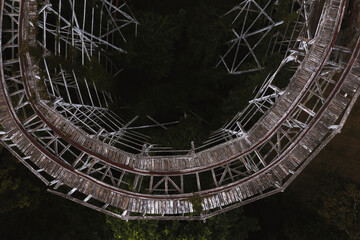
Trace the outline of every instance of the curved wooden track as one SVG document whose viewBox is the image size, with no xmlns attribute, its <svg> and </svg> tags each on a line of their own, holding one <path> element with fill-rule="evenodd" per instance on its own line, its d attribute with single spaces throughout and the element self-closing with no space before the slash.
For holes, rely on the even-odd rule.
<svg viewBox="0 0 360 240">
<path fill-rule="evenodd" d="M 269 108 L 246 132 L 208 148 L 182 155 L 151 156 L 144 154 L 134 154 L 110 145 L 91 135 L 79 127 L 53 107 L 53 102 L 43 101 L 40 96 L 41 88 L 41 71 L 42 65 L 26 48 L 37 46 L 35 21 L 39 13 L 37 2 L 33 0 L 1 0 L 0 11 L 1 38 L 0 69 L 1 73 L 0 92 L 0 122 L 3 127 L 1 141 L 4 146 L 49 187 L 48 191 L 94 209 L 126 220 L 137 219 L 171 219 L 202 220 L 223 212 L 284 190 L 302 170 L 341 129 L 360 93 L 360 64 L 359 60 L 360 42 L 358 35 L 354 36 L 352 47 L 340 45 L 339 37 L 347 9 L 348 0 L 327 0 L 322 7 L 322 14 L 317 24 L 317 31 L 309 43 L 301 63 L 297 68 L 288 85 Z M 61 143 L 61 149 L 55 151 L 52 147 L 54 142 Z M 47 129 L 40 133 L 38 129 Z"/>
</svg>

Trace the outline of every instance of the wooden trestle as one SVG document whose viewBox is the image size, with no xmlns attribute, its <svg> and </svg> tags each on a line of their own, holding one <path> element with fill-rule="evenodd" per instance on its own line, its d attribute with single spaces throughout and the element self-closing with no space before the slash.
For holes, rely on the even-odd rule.
<svg viewBox="0 0 360 240">
<path fill-rule="evenodd" d="M 325 1 L 316 32 L 301 62 L 286 88 L 275 93 L 276 98 L 258 120 L 249 129 L 244 129 L 236 119 L 238 130 L 232 138 L 199 151 L 195 149 L 188 154 L 155 156 L 131 153 L 111 145 L 81 128 L 54 107 L 52 102 L 42 100 L 40 95 L 42 78 L 38 61 L 24 48 L 36 46 L 37 42 L 35 33 L 37 27 L 34 23 L 39 13 L 37 0 L 0 0 L 1 49 L 0 58 L 1 81 L 0 86 L 0 123 L 3 129 L 0 141 L 4 146 L 49 187 L 48 191 L 94 209 L 125 220 L 138 219 L 165 219 L 202 220 L 223 212 L 284 190 L 302 170 L 316 155 L 341 129 L 360 93 L 360 38 L 356 35 L 355 42 L 349 51 L 343 51 L 342 63 L 333 55 L 340 48 L 337 43 L 348 0 L 329 0 Z M 201 200 L 202 212 L 195 212 L 194 200 Z M 270 99 L 262 96 L 256 103 Z"/>
</svg>

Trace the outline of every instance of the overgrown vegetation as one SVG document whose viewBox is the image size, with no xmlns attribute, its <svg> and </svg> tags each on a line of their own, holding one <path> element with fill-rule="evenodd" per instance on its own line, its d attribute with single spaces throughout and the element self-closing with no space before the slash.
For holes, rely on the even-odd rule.
<svg viewBox="0 0 360 240">
<path fill-rule="evenodd" d="M 199 221 L 130 221 L 128 222 L 106 216 L 106 222 L 108 226 L 110 226 L 113 233 L 113 239 L 144 240 L 157 240 L 161 239 L 174 240 L 192 240 L 203 239 L 224 240 L 231 239 L 238 240 L 247 239 L 250 233 L 260 229 L 256 218 L 246 217 L 242 208 L 233 211 L 210 219 L 205 222 Z"/>
<path fill-rule="evenodd" d="M 300 175 L 300 181 L 308 181 L 307 185 L 290 188 L 282 194 L 267 198 L 209 219 L 205 223 L 201 221 L 124 221 L 101 214 L 72 202 L 47 193 L 43 184 L 23 166 L 18 162 L 6 151 L 0 150 L 0 203 L 1 239 L 41 239 L 68 240 L 89 239 L 99 240 L 126 239 L 142 240 L 161 239 L 172 239 L 176 240 L 191 239 L 251 239 L 275 239 L 336 240 L 357 239 L 359 232 L 357 215 L 359 215 L 358 200 L 360 185 L 338 175 L 331 175 L 325 174 L 321 177 L 312 177 L 310 181 Z M 195 198 L 193 202 L 197 205 L 201 200 Z M 316 181 L 318 187 L 314 188 L 312 181 Z M 309 197 L 303 195 L 304 190 Z M 198 213 L 202 211 L 199 207 Z"/>
<path fill-rule="evenodd" d="M 120 104 L 124 105 L 140 116 L 148 115 L 160 122 L 179 120 L 179 125 L 170 127 L 165 132 L 158 129 L 150 129 L 147 134 L 152 137 L 152 142 L 167 146 L 172 146 L 177 149 L 189 149 L 190 141 L 194 141 L 197 147 L 208 137 L 210 131 L 218 128 L 243 108 L 254 95 L 254 89 L 262 84 L 267 75 L 276 69 L 283 56 L 279 54 L 270 55 L 260 61 L 266 67 L 263 71 L 235 76 L 228 75 L 223 66 L 214 67 L 219 62 L 220 57 L 228 48 L 226 42 L 233 38 L 231 21 L 233 16 L 221 16 L 239 2 L 232 0 L 222 3 L 213 0 L 207 1 L 175 1 L 170 4 L 159 1 L 153 1 L 149 3 L 139 0 L 135 0 L 129 3 L 140 23 L 138 30 L 138 36 L 129 39 L 126 45 L 127 55 L 117 55 L 113 57 L 125 70 L 115 79 L 112 93 L 121 99 Z M 276 18 L 290 20 L 294 20 L 294 13 L 290 16 L 288 10 L 277 13 Z M 288 9 L 289 1 L 280 1 L 281 9 Z M 267 40 L 263 46 L 258 46 L 266 51 Z M 288 79 L 287 76 L 279 76 L 283 79 Z"/>
<path fill-rule="evenodd" d="M 201 215 L 202 211 L 203 213 L 202 202 L 202 198 L 196 195 L 195 195 L 188 200 L 191 202 L 191 203 L 193 207 L 194 211 L 194 215 Z"/>
</svg>

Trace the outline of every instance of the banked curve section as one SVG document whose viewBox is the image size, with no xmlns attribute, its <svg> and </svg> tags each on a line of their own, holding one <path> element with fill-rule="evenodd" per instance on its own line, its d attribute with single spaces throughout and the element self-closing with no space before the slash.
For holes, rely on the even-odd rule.
<svg viewBox="0 0 360 240">
<path fill-rule="evenodd" d="M 328 19 L 327 22 L 320 22 L 320 30 L 312 47 L 306 55 L 304 60 L 290 81 L 290 83 L 285 92 L 276 102 L 265 116 L 264 116 L 250 129 L 246 135 L 202 151 L 201 152 L 184 155 L 172 156 L 142 156 L 138 154 L 132 154 L 119 149 L 91 137 L 86 133 L 77 127 L 54 109 L 39 101 L 34 105 L 45 122 L 63 138 L 70 142 L 75 146 L 109 164 L 118 167 L 126 169 L 135 173 L 144 174 L 174 175 L 198 172 L 218 166 L 243 156 L 255 150 L 273 136 L 276 131 L 289 117 L 304 97 L 311 84 L 318 78 L 322 68 L 325 66 L 337 39 L 337 35 L 341 25 L 340 19 L 342 19 L 345 6 L 345 1 L 340 5 L 336 4 L 332 6 L 326 3 L 323 13 L 322 19 Z M 39 91 L 36 86 L 36 78 L 39 74 L 32 69 L 37 69 L 36 64 L 31 63 L 31 58 L 27 58 L 29 68 L 27 81 L 28 85 L 28 94 Z"/>
</svg>

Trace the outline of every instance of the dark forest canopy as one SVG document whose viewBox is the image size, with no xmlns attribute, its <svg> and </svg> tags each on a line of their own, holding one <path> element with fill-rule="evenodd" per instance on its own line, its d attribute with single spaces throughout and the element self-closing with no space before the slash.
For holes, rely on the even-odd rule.
<svg viewBox="0 0 360 240">
<path fill-rule="evenodd" d="M 121 239 L 134 240 L 169 239 L 184 240 L 211 239 L 215 240 L 224 239 L 268 239 L 335 240 L 358 239 L 359 233 L 359 222 L 358 217 L 360 213 L 359 205 L 360 187 L 358 183 L 352 182 L 338 175 L 325 174 L 317 177 L 313 176 L 310 181 L 316 181 L 316 186 L 308 181 L 307 186 L 312 186 L 300 191 L 296 190 L 299 186 L 288 189 L 285 193 L 276 195 L 246 206 L 209 219 L 205 222 L 199 221 L 122 221 L 102 214 L 72 202 L 47 193 L 42 183 L 6 151 L 0 151 L 0 206 L 0 238 L 6 240 L 18 239 L 41 240 L 49 239 L 56 240 L 104 240 Z M 302 191 L 306 191 L 310 197 L 302 195 Z"/>
<path fill-rule="evenodd" d="M 205 140 L 211 131 L 217 129 L 244 108 L 268 75 L 274 71 L 283 58 L 283 53 L 276 53 L 265 56 L 269 40 L 274 32 L 286 26 L 281 25 L 265 36 L 264 40 L 255 49 L 260 52 L 259 60 L 264 68 L 260 71 L 239 75 L 229 75 L 222 64 L 215 68 L 221 57 L 230 47 L 229 41 L 234 38 L 233 28 L 241 28 L 242 21 L 232 22 L 237 12 L 224 16 L 224 14 L 240 2 L 233 0 L 222 2 L 212 0 L 180 1 L 173 1 L 169 2 L 160 0 L 152 1 L 135 0 L 126 2 L 139 22 L 137 36 L 134 36 L 133 28 L 127 28 L 124 33 L 127 40 L 125 46 L 121 38 L 113 44 L 120 46 L 126 50 L 127 54 L 118 53 L 113 51 L 107 51 L 108 57 L 123 70 L 113 78 L 105 69 L 104 65 L 97 63 L 96 57 L 86 61 L 85 66 L 80 66 L 81 56 L 75 49 L 70 47 L 67 60 L 52 56 L 48 56 L 48 64 L 54 67 L 61 63 L 64 69 L 71 72 L 76 64 L 75 71 L 80 82 L 85 78 L 96 83 L 98 88 L 110 92 L 120 100 L 112 104 L 111 108 L 122 116 L 124 107 L 143 118 L 148 115 L 160 122 L 181 121 L 178 125 L 169 128 L 168 132 L 152 129 L 144 133 L 153 137 L 151 142 L 174 147 L 178 149 L 188 149 L 192 140 L 197 147 Z M 281 0 L 273 17 L 275 21 L 286 21 L 294 20 L 294 13 L 289 13 L 290 1 Z M 263 15 L 257 20 L 257 13 L 247 17 L 247 23 L 255 28 L 261 28 L 263 23 L 267 21 Z M 256 62 L 249 56 L 244 63 L 244 69 L 250 69 L 258 66 Z M 252 46 L 261 38 L 262 34 L 255 34 L 256 38 L 248 38 L 248 42 Z M 242 46 L 239 52 L 245 55 L 248 51 L 248 47 Z M 289 79 L 292 73 L 288 71 L 282 79 Z M 178 134 L 185 137 L 175 139 Z"/>
<path fill-rule="evenodd" d="M 240 2 L 233 0 L 224 2 L 199 0 L 195 1 L 163 1 L 146 1 L 136 0 L 128 2 L 139 23 L 137 37 L 131 35 L 125 46 L 127 55 L 115 55 L 116 61 L 124 70 L 113 80 L 112 85 L 113 93 L 120 98 L 119 104 L 126 107 L 141 116 L 151 116 L 160 122 L 179 120 L 179 125 L 170 128 L 168 132 L 160 132 L 156 129 L 148 133 L 156 143 L 173 146 L 177 148 L 188 149 L 190 141 L 194 140 L 196 145 L 200 145 L 207 137 L 210 131 L 216 129 L 228 121 L 245 106 L 254 95 L 254 89 L 259 86 L 270 72 L 274 71 L 284 56 L 278 53 L 261 59 L 261 63 L 267 66 L 261 71 L 249 74 L 237 75 L 231 75 L 227 73 L 224 66 L 215 67 L 221 56 L 229 47 L 228 43 L 234 36 L 231 30 L 234 27 L 231 22 L 236 14 L 229 16 L 222 15 Z M 289 11 L 279 11 L 275 18 L 289 19 Z M 182 135 L 184 127 L 189 135 L 177 140 L 173 136 Z M 280 1 L 280 6 L 284 9 L 288 9 L 289 1 Z M 265 41 L 263 48 L 268 47 Z M 250 68 L 253 63 L 246 65 Z"/>
</svg>

